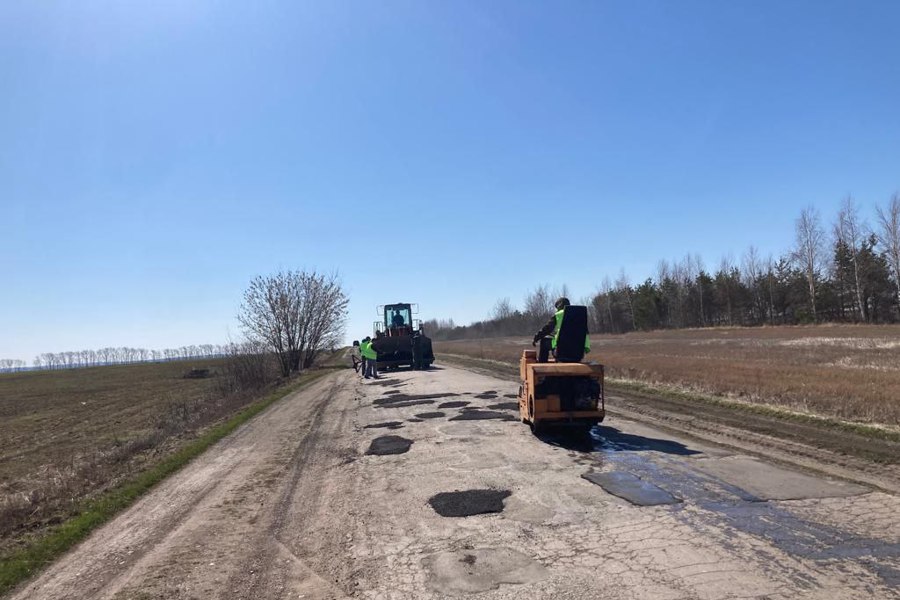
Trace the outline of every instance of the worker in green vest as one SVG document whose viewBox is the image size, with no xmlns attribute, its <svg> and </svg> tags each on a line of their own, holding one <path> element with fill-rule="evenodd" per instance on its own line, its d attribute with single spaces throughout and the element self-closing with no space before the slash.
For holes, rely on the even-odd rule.
<svg viewBox="0 0 900 600">
<path fill-rule="evenodd" d="M 360 345 L 360 350 L 362 355 L 365 360 L 365 379 L 371 378 L 378 379 L 377 364 L 377 353 L 374 347 L 371 338 L 367 337 Z"/>
<path fill-rule="evenodd" d="M 544 337 L 552 334 L 551 346 L 554 351 L 554 356 L 557 345 L 559 333 L 562 325 L 565 308 L 570 305 L 569 299 L 565 297 L 561 297 L 555 303 L 556 312 L 544 326 L 535 335 L 533 339 L 533 346 L 539 340 Z M 589 335 L 585 336 L 585 353 L 590 352 L 590 344 Z"/>
</svg>

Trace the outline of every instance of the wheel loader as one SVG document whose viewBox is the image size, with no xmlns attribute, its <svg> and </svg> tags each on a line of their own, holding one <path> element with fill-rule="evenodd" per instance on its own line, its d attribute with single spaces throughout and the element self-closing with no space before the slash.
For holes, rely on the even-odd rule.
<svg viewBox="0 0 900 600">
<path fill-rule="evenodd" d="M 521 421 L 530 425 L 533 432 L 537 433 L 551 425 L 563 425 L 585 432 L 605 418 L 604 375 L 604 365 L 591 362 L 583 362 L 587 332 L 587 310 L 585 306 L 566 306 L 555 348 L 551 348 L 552 342 L 550 337 L 541 338 L 538 350 L 524 350 L 520 360 L 520 384 L 518 398 Z"/>
<path fill-rule="evenodd" d="M 428 369 L 434 361 L 431 338 L 426 337 L 420 321 L 413 318 L 413 305 L 408 303 L 396 303 L 379 306 L 377 310 L 382 319 L 374 323 L 374 343 L 378 356 L 377 365 L 379 370 L 385 370 L 408 366 L 413 369 Z"/>
</svg>

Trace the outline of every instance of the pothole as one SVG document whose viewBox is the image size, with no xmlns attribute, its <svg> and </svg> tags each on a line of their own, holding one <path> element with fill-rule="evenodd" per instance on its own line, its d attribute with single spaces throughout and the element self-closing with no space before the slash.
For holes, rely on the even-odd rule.
<svg viewBox="0 0 900 600">
<path fill-rule="evenodd" d="M 438 409 L 457 408 L 463 407 L 468 405 L 471 403 L 468 401 L 451 401 L 442 403 L 437 406 Z"/>
<path fill-rule="evenodd" d="M 458 415 L 449 419 L 451 421 L 483 420 L 494 419 L 505 420 L 509 421 L 516 420 L 513 416 L 502 412 L 475 409 L 465 411 Z"/>
<path fill-rule="evenodd" d="M 397 421 L 389 421 L 385 422 L 370 424 L 363 427 L 366 429 L 373 429 L 384 428 L 393 430 L 398 429 L 403 427 L 403 422 Z"/>
<path fill-rule="evenodd" d="M 504 508 L 503 500 L 512 494 L 509 490 L 476 489 L 470 490 L 438 493 L 427 500 L 432 508 L 440 515 L 444 517 L 465 517 L 479 514 L 496 513 L 502 512 Z"/>
<path fill-rule="evenodd" d="M 494 391 L 490 391 L 475 395 L 475 398 L 482 399 L 494 399 L 497 397 L 497 393 Z"/>
<path fill-rule="evenodd" d="M 517 584 L 536 583 L 548 577 L 547 569 L 533 558 L 510 548 L 489 548 L 464 549 L 453 552 L 443 552 L 427 556 L 422 562 L 429 574 L 428 587 L 442 595 L 449 593 L 477 593 L 499 588 L 501 584 Z"/>
<path fill-rule="evenodd" d="M 372 441 L 369 448 L 366 453 L 368 455 L 390 455 L 406 453 L 412 445 L 413 441 L 400 436 L 390 435 L 377 437 Z"/>
<path fill-rule="evenodd" d="M 488 409 L 503 410 L 518 410 L 519 406 L 518 402 L 503 402 L 487 406 Z"/>
<path fill-rule="evenodd" d="M 428 412 L 416 414 L 415 417 L 422 419 L 428 419 L 441 418 L 446 416 L 446 413 L 437 411 L 435 412 Z"/>
</svg>

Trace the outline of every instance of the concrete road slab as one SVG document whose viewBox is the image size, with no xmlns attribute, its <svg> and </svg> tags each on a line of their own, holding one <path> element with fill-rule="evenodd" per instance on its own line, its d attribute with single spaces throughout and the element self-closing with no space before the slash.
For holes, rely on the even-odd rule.
<svg viewBox="0 0 900 600">
<path fill-rule="evenodd" d="M 855 496 L 869 492 L 868 488 L 847 482 L 812 476 L 746 456 L 736 455 L 731 457 L 698 459 L 693 462 L 693 467 L 702 472 L 719 478 L 731 485 L 741 488 L 762 500 L 790 500 Z"/>
</svg>

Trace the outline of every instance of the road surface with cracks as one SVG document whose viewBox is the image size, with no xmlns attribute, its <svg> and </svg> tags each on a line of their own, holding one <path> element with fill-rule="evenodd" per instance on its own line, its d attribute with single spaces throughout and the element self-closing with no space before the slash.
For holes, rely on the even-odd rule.
<svg viewBox="0 0 900 600">
<path fill-rule="evenodd" d="M 516 417 L 513 383 L 445 366 L 429 372 L 391 372 L 378 381 L 361 381 L 350 371 L 338 373 L 284 399 L 162 484 L 11 596 L 16 599 L 289 598 L 617 598 L 894 598 L 900 585 L 900 499 L 894 494 L 808 471 L 802 472 L 714 444 L 666 433 L 639 422 L 612 418 L 593 430 L 590 440 L 552 434 L 536 439 Z"/>
</svg>

